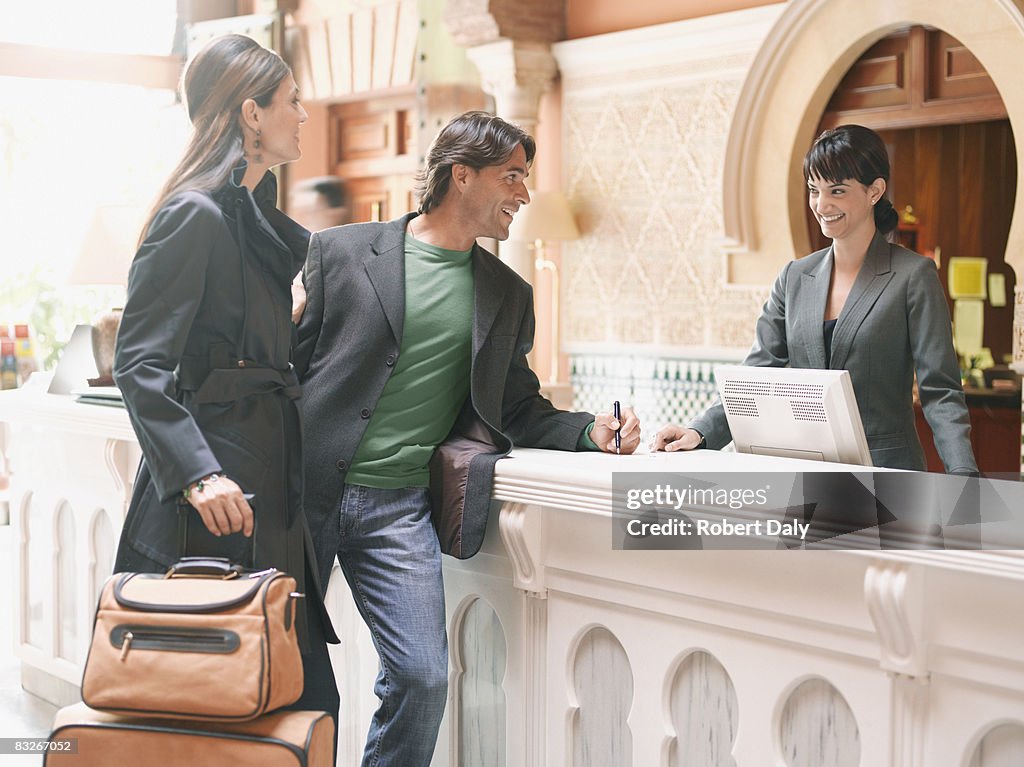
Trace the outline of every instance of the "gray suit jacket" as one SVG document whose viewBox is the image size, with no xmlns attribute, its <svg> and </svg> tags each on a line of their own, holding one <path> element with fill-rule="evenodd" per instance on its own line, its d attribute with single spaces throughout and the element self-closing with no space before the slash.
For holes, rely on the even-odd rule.
<svg viewBox="0 0 1024 767">
<path fill-rule="evenodd" d="M 977 471 L 969 438 L 970 424 L 953 344 L 949 311 L 933 262 L 900 246 L 889 243 L 877 232 L 840 315 L 834 332 L 830 369 L 849 369 L 874 466 L 924 470 L 927 464 L 916 432 L 912 398 L 913 377 L 916 369 L 920 400 L 947 472 Z M 787 264 L 777 279 L 756 326 L 756 340 L 743 365 L 825 369 L 823 325 L 833 263 L 832 247 Z M 718 402 L 689 425 L 705 435 L 709 447 L 718 449 L 732 440 L 722 404 Z"/>
<path fill-rule="evenodd" d="M 337 533 L 327 521 L 334 518 L 349 466 L 399 354 L 405 314 L 405 230 L 414 213 L 389 222 L 356 224 L 328 229 L 312 237 L 304 275 L 307 297 L 294 362 L 303 384 L 305 487 L 305 508 L 321 557 L 321 567 L 329 565 L 337 548 Z M 533 342 L 534 324 L 531 286 L 491 254 L 477 246 L 473 249 L 474 307 L 470 395 L 448 441 L 437 450 L 430 467 L 435 519 L 443 552 L 464 558 L 473 555 L 480 547 L 489 509 L 494 463 L 515 445 L 574 451 L 593 415 L 560 411 L 539 394 L 539 382 L 525 360 Z"/>
</svg>

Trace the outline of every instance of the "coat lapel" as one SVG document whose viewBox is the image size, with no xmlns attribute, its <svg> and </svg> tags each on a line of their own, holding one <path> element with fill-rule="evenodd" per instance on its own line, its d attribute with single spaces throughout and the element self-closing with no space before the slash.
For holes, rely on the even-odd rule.
<svg viewBox="0 0 1024 767">
<path fill-rule="evenodd" d="M 500 309 L 504 297 L 505 287 L 492 263 L 495 257 L 476 244 L 472 253 L 474 284 L 473 356 L 474 360 L 486 340 Z"/>
<path fill-rule="evenodd" d="M 834 332 L 830 368 L 835 369 L 844 369 L 858 329 L 893 276 L 891 269 L 891 247 L 883 234 L 876 232 L 864 261 L 840 315 Z"/>
<path fill-rule="evenodd" d="M 387 223 L 371 246 L 372 253 L 368 255 L 364 262 L 365 269 L 396 340 L 400 344 L 402 339 L 404 324 L 405 296 L 405 252 L 404 241 L 406 228 L 409 221 L 417 214 L 413 213 Z"/>
<path fill-rule="evenodd" d="M 804 344 L 810 368 L 826 368 L 826 361 L 822 328 L 829 291 L 833 262 L 833 252 L 831 246 L 825 256 L 815 268 L 801 275 L 802 298 L 797 303 L 797 326 L 803 329 Z"/>
</svg>

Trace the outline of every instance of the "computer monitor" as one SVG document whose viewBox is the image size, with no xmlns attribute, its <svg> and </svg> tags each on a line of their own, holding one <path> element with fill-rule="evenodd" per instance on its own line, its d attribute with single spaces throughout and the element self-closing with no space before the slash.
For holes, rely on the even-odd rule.
<svg viewBox="0 0 1024 767">
<path fill-rule="evenodd" d="M 850 376 L 846 370 L 830 370 L 720 365 L 715 368 L 716 381 L 737 451 L 747 453 L 870 466 L 872 462 Z"/>
</svg>

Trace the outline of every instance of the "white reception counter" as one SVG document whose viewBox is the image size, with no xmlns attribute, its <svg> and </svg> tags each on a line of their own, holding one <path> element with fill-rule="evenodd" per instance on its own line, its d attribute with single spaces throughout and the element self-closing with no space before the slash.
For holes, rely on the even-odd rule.
<svg viewBox="0 0 1024 767">
<path fill-rule="evenodd" d="M 451 661 L 450 700 L 434 764 L 474 767 L 610 767 L 659 765 L 989 767 L 1024 764 L 1024 558 L 1020 551 L 735 551 L 611 550 L 612 471 L 796 471 L 818 467 L 792 461 L 712 452 L 632 457 L 519 450 L 497 465 L 492 522 L 481 554 L 467 561 L 445 560 Z M 108 573 L 140 453 L 124 410 L 80 404 L 34 390 L 0 394 L 0 422 L 7 422 L 16 555 L 7 573 L 16 592 L 14 626 L 25 687 L 61 704 L 75 697 L 90 634 L 95 598 Z M 344 644 L 331 650 L 341 695 L 339 765 L 357 764 L 374 699 L 375 655 L 336 567 L 327 598 Z"/>
</svg>

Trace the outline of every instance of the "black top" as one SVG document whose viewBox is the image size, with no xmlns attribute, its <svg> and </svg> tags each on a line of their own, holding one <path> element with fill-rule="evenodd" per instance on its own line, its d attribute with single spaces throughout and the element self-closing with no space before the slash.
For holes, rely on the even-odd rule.
<svg viewBox="0 0 1024 767">
<path fill-rule="evenodd" d="M 837 322 L 837 318 L 835 319 L 825 320 L 823 324 L 823 331 L 826 363 L 826 367 L 830 367 L 832 343 L 834 333 Z"/>
</svg>

